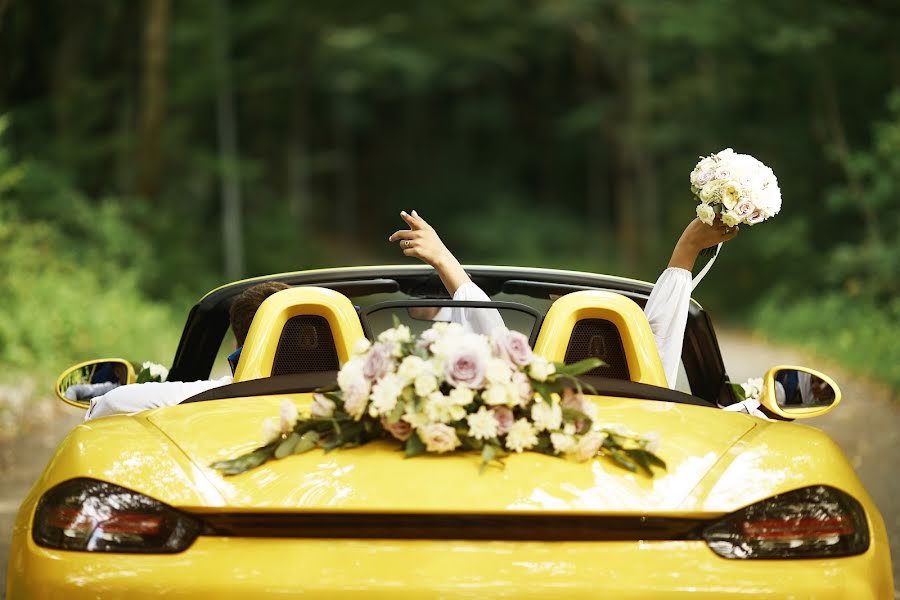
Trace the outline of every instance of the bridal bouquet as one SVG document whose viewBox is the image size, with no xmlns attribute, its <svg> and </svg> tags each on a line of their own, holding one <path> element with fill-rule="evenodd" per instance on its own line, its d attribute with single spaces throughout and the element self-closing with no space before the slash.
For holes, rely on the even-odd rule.
<svg viewBox="0 0 900 600">
<path fill-rule="evenodd" d="M 697 215 L 704 223 L 711 225 L 718 214 L 726 226 L 731 227 L 741 224 L 753 225 L 773 216 L 780 211 L 782 202 L 777 180 L 772 170 L 757 159 L 749 155 L 736 153 L 730 148 L 701 159 L 690 174 L 691 190 L 701 203 L 696 208 Z"/>
<path fill-rule="evenodd" d="M 321 447 L 327 450 L 361 445 L 380 438 L 391 438 L 402 443 L 407 458 L 428 452 L 440 454 L 461 450 L 481 452 L 481 469 L 513 452 L 533 451 L 586 461 L 598 456 L 607 456 L 631 472 L 640 469 L 652 476 L 652 467 L 666 468 L 656 453 L 659 441 L 654 434 L 641 436 L 621 426 L 600 423 L 597 406 L 583 395 L 578 377 L 603 363 L 595 358 L 569 365 L 552 363 L 533 353 L 524 334 L 499 328 L 489 336 L 469 333 L 455 323 L 437 323 L 416 339 L 404 324 L 382 332 L 374 344 L 361 339 L 337 376 L 337 388 L 314 395 L 308 417 L 299 418 L 295 405 L 287 399 L 282 405 L 280 419 L 271 419 L 264 424 L 263 446 L 236 458 L 212 464 L 226 475 L 238 474 L 269 461 Z"/>
</svg>

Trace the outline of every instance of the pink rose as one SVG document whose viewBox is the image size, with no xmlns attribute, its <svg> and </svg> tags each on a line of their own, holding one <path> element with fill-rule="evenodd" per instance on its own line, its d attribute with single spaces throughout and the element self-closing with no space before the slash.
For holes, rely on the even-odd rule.
<svg viewBox="0 0 900 600">
<path fill-rule="evenodd" d="M 570 410 L 574 410 L 590 417 L 593 411 L 589 401 L 585 398 L 583 394 L 572 388 L 565 388 L 563 398 L 560 404 L 561 408 Z M 576 431 L 583 432 L 587 427 L 587 422 L 580 418 L 575 420 Z"/>
<path fill-rule="evenodd" d="M 399 420 L 394 423 L 390 423 L 387 418 L 382 418 L 381 423 L 384 429 L 390 433 L 395 438 L 400 441 L 404 442 L 411 437 L 413 430 L 412 426 L 407 421 Z"/>
<path fill-rule="evenodd" d="M 364 414 L 369 397 L 370 389 L 370 385 L 368 381 L 364 379 L 350 381 L 346 387 L 342 389 L 343 394 L 344 410 L 355 420 L 359 420 Z"/>
<path fill-rule="evenodd" d="M 363 369 L 363 374 L 367 380 L 372 381 L 379 379 L 387 373 L 393 368 L 394 360 L 390 345 L 378 342 L 374 344 L 369 351 Z"/>
<path fill-rule="evenodd" d="M 755 209 L 753 204 L 750 200 L 746 199 L 741 201 L 734 207 L 733 211 L 735 214 L 743 219 L 745 219 L 751 215 Z"/>
<path fill-rule="evenodd" d="M 500 436 L 507 434 L 512 426 L 515 420 L 513 413 L 510 409 L 504 406 L 497 406 L 492 409 L 495 418 L 498 424 L 497 427 L 497 435 Z"/>
<path fill-rule="evenodd" d="M 420 437 L 425 444 L 427 451 L 432 452 L 443 453 L 452 451 L 461 444 L 454 428 L 441 423 L 436 423 L 427 426 L 419 430 Z"/>
<path fill-rule="evenodd" d="M 755 209 L 751 214 L 746 217 L 745 222 L 750 225 L 753 225 L 757 223 L 761 222 L 766 219 L 764 212 L 759 209 Z"/>
<path fill-rule="evenodd" d="M 520 367 L 525 366 L 531 363 L 533 358 L 533 353 L 526 336 L 519 332 L 498 328 L 491 332 L 491 341 L 494 355 L 505 360 L 513 367 Z"/>
<path fill-rule="evenodd" d="M 480 389 L 484 381 L 486 368 L 486 362 L 479 353 L 468 350 L 461 350 L 454 353 L 447 362 L 446 371 L 446 379 L 449 384 L 455 387 L 460 385 L 475 389 Z"/>
</svg>

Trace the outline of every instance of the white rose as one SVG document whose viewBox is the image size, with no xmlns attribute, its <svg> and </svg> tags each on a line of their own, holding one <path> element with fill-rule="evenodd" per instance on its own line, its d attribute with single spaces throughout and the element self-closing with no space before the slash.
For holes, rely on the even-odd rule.
<svg viewBox="0 0 900 600">
<path fill-rule="evenodd" d="M 354 342 L 352 350 L 352 354 L 358 356 L 364 354 L 368 351 L 371 346 L 371 342 L 366 338 L 364 337 L 359 339 Z"/>
<path fill-rule="evenodd" d="M 347 361 L 341 368 L 337 376 L 337 383 L 342 391 L 349 387 L 358 383 L 358 381 L 364 379 L 363 370 L 366 361 L 364 357 L 354 357 Z"/>
<path fill-rule="evenodd" d="M 706 204 L 717 204 L 722 202 L 722 197 L 725 186 L 725 182 L 718 180 L 713 180 L 703 187 L 700 191 L 698 195 L 701 201 Z"/>
<path fill-rule="evenodd" d="M 485 374 L 488 381 L 495 384 L 502 384 L 510 382 L 512 371 L 505 360 L 498 358 L 491 358 L 488 362 Z"/>
<path fill-rule="evenodd" d="M 740 223 L 740 218 L 731 211 L 728 211 L 721 214 L 722 223 L 729 227 L 732 227 Z"/>
<path fill-rule="evenodd" d="M 741 196 L 741 189 L 740 184 L 734 181 L 727 181 L 722 190 L 722 204 L 729 210 L 733 209 L 738 202 Z"/>
<path fill-rule="evenodd" d="M 707 204 L 702 203 L 697 206 L 696 212 L 699 219 L 704 223 L 708 225 L 712 225 L 714 221 L 715 217 L 715 212 L 713 208 Z"/>
<path fill-rule="evenodd" d="M 528 368 L 529 375 L 534 379 L 541 382 L 545 381 L 550 375 L 554 374 L 556 370 L 554 364 L 539 356 L 535 356 Z"/>
<path fill-rule="evenodd" d="M 263 421 L 262 432 L 262 439 L 264 444 L 268 444 L 278 438 L 280 438 L 282 433 L 279 420 L 274 418 L 270 418 Z"/>
<path fill-rule="evenodd" d="M 397 400 L 405 386 L 401 379 L 395 373 L 388 373 L 377 382 L 372 388 L 371 395 L 372 405 L 369 411 L 374 411 L 376 415 L 385 416 L 391 413 L 396 406 Z"/>
<path fill-rule="evenodd" d="M 398 376 L 406 383 L 413 382 L 419 376 L 429 372 L 428 364 L 421 358 L 411 354 L 403 359 L 397 371 Z"/>
<path fill-rule="evenodd" d="M 550 439 L 556 453 L 561 454 L 566 454 L 571 452 L 574 450 L 576 443 L 574 437 L 565 433 L 551 433 Z"/>
<path fill-rule="evenodd" d="M 325 419 L 330 418 L 333 416 L 336 406 L 334 401 L 321 394 L 314 394 L 310 410 L 311 417 Z"/>
<path fill-rule="evenodd" d="M 452 451 L 460 445 L 455 429 L 444 424 L 436 423 L 427 426 L 419 430 L 419 434 L 426 446 L 426 450 L 430 452 L 443 453 Z"/>
<path fill-rule="evenodd" d="M 599 432 L 592 431 L 583 436 L 577 443 L 573 455 L 576 460 L 582 462 L 589 460 L 597 455 L 607 436 L 606 434 Z"/>
<path fill-rule="evenodd" d="M 411 333 L 409 327 L 401 324 L 394 328 L 389 329 L 382 332 L 378 335 L 378 341 L 387 344 L 393 344 L 397 346 L 411 341 Z"/>
<path fill-rule="evenodd" d="M 451 403 L 457 406 L 466 406 L 472 403 L 476 392 L 470 388 L 460 387 L 451 389 L 448 396 Z"/>
<path fill-rule="evenodd" d="M 511 398 L 509 392 L 510 388 L 502 384 L 489 385 L 481 394 L 482 400 L 487 404 L 493 406 L 513 406 L 518 403 L 518 397 Z"/>
<path fill-rule="evenodd" d="M 436 378 L 430 373 L 424 373 L 415 378 L 414 384 L 416 395 L 422 397 L 426 397 L 438 388 L 438 383 Z"/>
</svg>

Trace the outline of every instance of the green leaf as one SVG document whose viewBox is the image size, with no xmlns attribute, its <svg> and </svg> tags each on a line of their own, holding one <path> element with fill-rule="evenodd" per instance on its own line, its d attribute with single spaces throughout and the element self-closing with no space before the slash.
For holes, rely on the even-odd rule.
<svg viewBox="0 0 900 600">
<path fill-rule="evenodd" d="M 744 389 L 742 385 L 738 384 L 728 382 L 739 402 L 740 401 L 744 401 L 746 398 L 746 394 Z"/>
<path fill-rule="evenodd" d="M 302 437 L 297 433 L 293 432 L 279 444 L 276 449 L 274 455 L 275 459 L 281 459 L 291 454 Z"/>
<path fill-rule="evenodd" d="M 482 450 L 481 455 L 482 460 L 479 469 L 479 473 L 482 474 L 484 470 L 495 457 L 496 455 L 496 450 L 493 445 L 489 444 L 485 444 Z"/>
<path fill-rule="evenodd" d="M 299 441 L 293 449 L 293 454 L 301 454 L 316 448 L 319 444 L 320 436 L 318 432 L 314 431 L 308 431 L 301 436 Z"/>
<path fill-rule="evenodd" d="M 534 391 L 538 393 L 543 400 L 549 404 L 552 404 L 552 400 L 551 395 L 553 392 L 552 386 L 544 382 L 540 382 L 532 380 L 531 384 Z"/>
<path fill-rule="evenodd" d="M 421 439 L 419 438 L 418 433 L 413 433 L 411 437 L 407 441 L 404 446 L 405 454 L 407 458 L 413 457 L 422 454 L 426 452 L 425 446 Z"/>
<path fill-rule="evenodd" d="M 576 376 L 581 375 L 601 366 L 606 366 L 605 362 L 597 358 L 591 357 L 571 364 L 555 363 L 556 367 L 556 371 L 558 375 L 564 375 Z"/>
<path fill-rule="evenodd" d="M 623 467 L 632 472 L 636 472 L 636 465 L 620 450 L 615 448 L 610 450 L 612 458 Z"/>
<path fill-rule="evenodd" d="M 276 443 L 272 443 L 233 459 L 213 463 L 211 467 L 219 470 L 225 475 L 236 475 L 261 465 L 269 460 L 272 456 L 276 448 Z"/>
</svg>

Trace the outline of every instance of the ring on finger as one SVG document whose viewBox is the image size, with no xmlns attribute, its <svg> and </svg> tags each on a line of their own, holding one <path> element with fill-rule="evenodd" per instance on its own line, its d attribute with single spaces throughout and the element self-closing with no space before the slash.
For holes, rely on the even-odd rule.
<svg viewBox="0 0 900 600">
<path fill-rule="evenodd" d="M 405 240 L 404 243 L 405 247 L 408 248 L 409 248 L 410 244 L 410 242 L 409 240 Z"/>
</svg>

